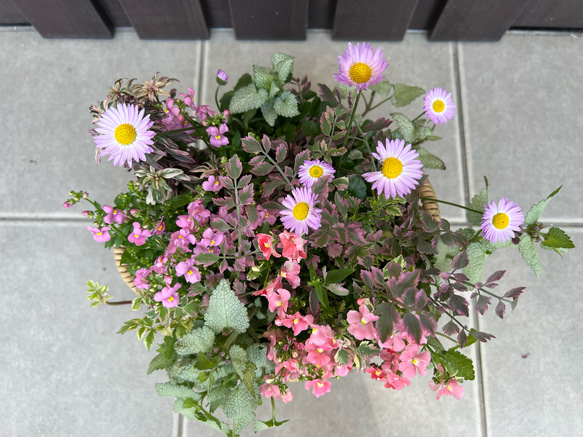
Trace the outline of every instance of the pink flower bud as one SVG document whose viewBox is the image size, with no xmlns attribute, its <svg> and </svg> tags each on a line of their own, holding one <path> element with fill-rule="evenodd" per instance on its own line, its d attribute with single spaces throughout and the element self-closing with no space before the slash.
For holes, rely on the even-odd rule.
<svg viewBox="0 0 583 437">
<path fill-rule="evenodd" d="M 69 201 L 65 201 L 63 204 L 63 207 L 66 208 L 71 208 L 73 206 Z"/>
</svg>

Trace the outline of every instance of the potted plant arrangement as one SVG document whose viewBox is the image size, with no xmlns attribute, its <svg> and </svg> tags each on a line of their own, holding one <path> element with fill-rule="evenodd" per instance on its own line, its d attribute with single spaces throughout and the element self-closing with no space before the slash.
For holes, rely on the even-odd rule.
<svg viewBox="0 0 583 437">
<path fill-rule="evenodd" d="M 501 292 L 496 288 L 505 271 L 484 273 L 484 259 L 498 249 L 516 247 L 536 276 L 542 272 L 536 246 L 561 254 L 574 246 L 569 237 L 557 227 L 545 228 L 539 217 L 557 190 L 527 211 L 506 198 L 495 201 L 488 198 L 488 185 L 465 206 L 470 227 L 456 230 L 439 214 L 438 201 L 423 169 L 446 169 L 442 160 L 422 147 L 426 142 L 439 140 L 434 129 L 454 117 L 455 107 L 450 93 L 440 88 L 424 89 L 390 81 L 383 52 L 365 43 L 349 46 L 339 58 L 334 88 L 319 84 L 319 93 L 312 90 L 308 77 L 293 77 L 294 57 L 280 53 L 273 54 L 271 67 L 256 66 L 219 99 L 219 91 L 230 79 L 221 69 L 216 76 L 215 108 L 196 104 L 192 88 L 181 94 L 168 87 L 177 80 L 156 75 L 150 81 L 118 80 L 102 102 L 91 108 L 98 161 L 104 158 L 132 172 L 136 179 L 108 205 L 95 202 L 83 191 L 71 192 L 65 208 L 86 200 L 93 208 L 82 213 L 95 222 L 88 229 L 95 240 L 114 250 L 121 274 L 138 297 L 128 302 L 112 302 L 107 286 L 88 281 L 91 305 L 128 303 L 137 314 L 122 326 L 119 333 L 135 331 L 147 348 L 157 347 L 147 373 L 165 369 L 170 381 L 156 385 L 157 394 L 176 398 L 174 410 L 234 437 L 249 425 L 256 431 L 285 424 L 275 418 L 275 400 L 290 402 L 301 385 L 318 397 L 332 390 L 331 379 L 362 370 L 389 389 L 403 390 L 417 374 L 433 374 L 429 385 L 439 399 L 442 395 L 464 396 L 463 381 L 475 379 L 472 362 L 462 351 L 476 341 L 486 342 L 494 337 L 467 325 L 471 310 L 483 315 L 492 304 L 501 319 L 508 305 L 514 310 L 524 286 Z M 256 407 L 269 398 L 274 411 L 270 418 L 256 418 Z M 385 118 L 370 120 L 367 115 L 382 104 L 390 107 Z M 420 116 L 410 120 L 399 108 L 415 107 Z"/>
</svg>

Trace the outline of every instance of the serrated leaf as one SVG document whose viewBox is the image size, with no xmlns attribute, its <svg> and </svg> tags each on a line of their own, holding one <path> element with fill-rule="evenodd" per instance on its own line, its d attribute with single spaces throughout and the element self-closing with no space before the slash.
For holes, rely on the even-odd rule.
<svg viewBox="0 0 583 437">
<path fill-rule="evenodd" d="M 525 234 L 521 238 L 518 247 L 523 259 L 529 268 L 534 272 L 536 276 L 540 276 L 542 269 L 542 265 L 539 258 L 535 245 L 532 239 L 529 235 Z"/>
<path fill-rule="evenodd" d="M 203 325 L 203 327 L 195 329 L 190 332 L 179 339 L 174 346 L 177 354 L 181 356 L 208 352 L 214 347 L 215 333 L 208 327 Z"/>
<path fill-rule="evenodd" d="M 401 113 L 390 113 L 392 118 L 397 125 L 402 135 L 404 140 L 408 143 L 414 142 L 414 125 L 408 117 Z"/>
<path fill-rule="evenodd" d="M 475 380 L 475 373 L 473 365 L 472 360 L 464 355 L 458 351 L 454 350 L 449 350 L 442 356 L 446 362 L 446 366 L 451 374 L 457 374 L 456 376 L 462 377 L 467 380 Z"/>
<path fill-rule="evenodd" d="M 419 154 L 419 159 L 422 163 L 425 168 L 429 169 L 433 169 L 446 170 L 446 166 L 444 162 L 438 157 L 432 154 L 422 147 L 418 146 L 417 150 Z"/>
<path fill-rule="evenodd" d="M 468 278 L 470 282 L 476 283 L 481 281 L 483 273 L 484 265 L 486 257 L 486 250 L 482 242 L 471 242 L 466 251 L 468 258 L 469 264 L 464 268 L 463 272 Z"/>
<path fill-rule="evenodd" d="M 283 91 L 274 101 L 273 107 L 277 114 L 286 117 L 293 117 L 300 114 L 299 113 L 296 97 L 289 91 Z"/>
<path fill-rule="evenodd" d="M 426 91 L 421 88 L 413 86 L 409 86 L 404 84 L 396 83 L 398 84 L 393 84 L 394 93 L 390 100 L 392 104 L 396 107 L 401 107 L 406 106 L 422 95 L 426 94 Z"/>
<path fill-rule="evenodd" d="M 216 333 L 220 333 L 223 329 L 228 328 L 232 329 L 236 332 L 241 333 L 245 332 L 249 327 L 249 321 L 246 308 L 238 298 L 225 279 L 222 279 L 218 286 L 213 292 L 209 300 L 209 305 L 204 317 L 206 325 Z"/>
<path fill-rule="evenodd" d="M 234 114 L 246 112 L 250 110 L 259 108 L 268 100 L 268 92 L 264 89 L 257 90 L 254 84 L 247 85 L 249 86 L 241 88 L 235 92 L 231 100 L 229 110 Z"/>
<path fill-rule="evenodd" d="M 253 81 L 257 89 L 268 89 L 272 81 L 277 78 L 277 72 L 270 68 L 253 65 Z"/>
<path fill-rule="evenodd" d="M 481 193 L 474 195 L 469 205 L 469 208 L 482 212 L 478 213 L 466 210 L 466 215 L 468 222 L 475 226 L 481 226 L 481 222 L 483 214 L 485 210 L 484 205 L 488 203 L 488 187 L 487 187 L 479 192 Z"/>
<path fill-rule="evenodd" d="M 174 363 L 176 359 L 172 355 L 169 359 L 164 353 L 159 354 L 150 362 L 147 373 L 148 375 L 157 370 L 165 369 Z"/>
<path fill-rule="evenodd" d="M 287 144 L 284 142 L 282 142 L 277 146 L 276 151 L 276 161 L 277 163 L 281 163 L 287 156 L 288 150 Z"/>
<path fill-rule="evenodd" d="M 242 149 L 249 153 L 258 153 L 262 151 L 261 145 L 256 139 L 250 136 L 248 136 L 243 139 L 242 140 Z"/>
<path fill-rule="evenodd" d="M 272 57 L 271 61 L 272 61 L 273 68 L 277 71 L 279 80 L 282 85 L 288 82 L 291 78 L 294 66 L 294 57 L 281 53 L 275 53 Z"/>
<path fill-rule="evenodd" d="M 336 362 L 342 365 L 346 365 L 349 364 L 349 355 L 347 350 L 345 349 L 341 349 L 336 353 L 334 358 Z"/>
<path fill-rule="evenodd" d="M 245 418 L 251 413 L 254 419 L 255 414 L 255 410 L 257 403 L 244 385 L 241 384 L 235 389 L 230 390 L 225 403 L 224 410 L 225 415 L 230 418 Z"/>
<path fill-rule="evenodd" d="M 561 186 L 554 191 L 545 199 L 532 206 L 526 215 L 524 220 L 525 224 L 532 224 L 536 223 L 541 216 L 543 212 L 551 198 L 555 196 L 560 190 L 563 187 Z"/>
<path fill-rule="evenodd" d="M 238 155 L 233 155 L 229 160 L 226 166 L 226 169 L 229 175 L 233 180 L 237 180 L 238 179 L 242 172 L 242 165 Z"/>
<path fill-rule="evenodd" d="M 242 380 L 246 367 L 247 359 L 247 353 L 241 346 L 237 345 L 233 345 L 229 351 L 229 355 L 232 363 L 237 373 Z"/>
<path fill-rule="evenodd" d="M 569 236 L 562 230 L 555 227 L 549 228 L 548 236 L 546 236 L 544 241 L 540 245 L 545 246 L 551 248 L 563 248 L 570 249 L 575 247 Z"/>
</svg>

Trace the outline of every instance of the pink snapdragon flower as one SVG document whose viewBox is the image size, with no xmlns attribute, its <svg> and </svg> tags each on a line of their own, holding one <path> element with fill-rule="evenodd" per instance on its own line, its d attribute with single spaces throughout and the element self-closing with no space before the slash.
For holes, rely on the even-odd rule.
<svg viewBox="0 0 583 437">
<path fill-rule="evenodd" d="M 377 334 L 373 322 L 379 319 L 379 317 L 370 312 L 366 306 L 361 305 L 358 311 L 350 310 L 347 315 L 347 320 L 349 324 L 348 330 L 356 339 L 361 340 L 367 339 L 370 340 L 374 340 Z"/>
<path fill-rule="evenodd" d="M 266 383 L 260 386 L 260 392 L 264 397 L 269 398 L 279 399 L 281 395 L 280 389 L 278 385 L 274 384 Z"/>
<path fill-rule="evenodd" d="M 223 186 L 220 182 L 214 175 L 209 175 L 208 180 L 202 183 L 202 187 L 205 191 L 216 192 L 223 188 Z"/>
<path fill-rule="evenodd" d="M 282 288 L 282 280 L 280 276 L 277 276 L 274 280 L 269 283 L 266 288 L 257 291 L 252 294 L 255 296 L 263 296 L 267 297 L 271 295 L 276 289 L 278 289 Z"/>
<path fill-rule="evenodd" d="M 312 387 L 312 393 L 318 398 L 331 391 L 331 383 L 326 379 L 318 379 L 314 380 L 305 382 L 305 389 L 308 390 Z"/>
<path fill-rule="evenodd" d="M 213 126 L 209 126 L 206 130 L 210 137 L 210 142 L 211 146 L 218 147 L 216 148 L 229 144 L 228 138 L 224 135 L 228 130 L 228 126 L 224 123 L 217 127 Z"/>
<path fill-rule="evenodd" d="M 465 389 L 459 385 L 456 379 L 452 379 L 446 383 L 444 381 L 439 384 L 437 384 L 432 380 L 429 381 L 429 386 L 432 391 L 436 391 L 440 389 L 437 394 L 436 399 L 439 400 L 442 395 L 452 395 L 458 400 L 462 398 L 465 393 Z"/>
<path fill-rule="evenodd" d="M 103 219 L 105 223 L 110 224 L 114 222 L 121 224 L 123 223 L 126 217 L 125 213 L 122 210 L 114 208 L 108 205 L 104 205 L 102 208 L 107 214 Z"/>
<path fill-rule="evenodd" d="M 299 264 L 293 261 L 286 261 L 280 273 L 280 276 L 286 279 L 294 289 L 298 287 L 301 283 L 301 279 L 299 278 L 300 268 Z"/>
<path fill-rule="evenodd" d="M 269 311 L 274 312 L 280 308 L 284 311 L 283 312 L 287 311 L 288 306 L 288 302 L 290 298 L 290 293 L 286 289 L 280 288 L 272 293 L 267 297 L 269 304 Z"/>
<path fill-rule="evenodd" d="M 287 389 L 286 393 L 281 395 L 281 401 L 285 403 L 288 403 L 292 401 L 294 396 L 292 392 L 288 389 Z"/>
<path fill-rule="evenodd" d="M 258 238 L 258 245 L 266 260 L 269 260 L 272 255 L 277 258 L 282 256 L 276 252 L 273 242 L 273 238 L 272 235 L 259 233 L 257 236 Z"/>
<path fill-rule="evenodd" d="M 205 209 L 203 204 L 201 200 L 196 200 L 189 204 L 187 208 L 189 215 L 194 219 L 201 225 L 207 223 L 211 214 L 210 210 Z"/>
<path fill-rule="evenodd" d="M 177 276 L 184 276 L 185 280 L 190 283 L 195 283 L 201 281 L 201 276 L 198 268 L 194 266 L 195 258 L 190 258 L 185 261 L 180 262 L 176 267 L 176 272 Z"/>
<path fill-rule="evenodd" d="M 291 261 L 298 261 L 306 258 L 306 253 L 304 247 L 306 240 L 300 236 L 292 232 L 284 231 L 279 234 L 280 244 L 283 248 L 282 255 L 287 258 Z"/>
<path fill-rule="evenodd" d="M 142 229 L 139 222 L 134 222 L 133 225 L 134 230 L 130 234 L 128 237 L 128 240 L 138 246 L 145 244 L 147 238 L 153 235 L 150 230 Z"/>
<path fill-rule="evenodd" d="M 308 354 L 304 361 L 308 363 L 313 364 L 319 367 L 324 367 L 333 360 L 328 352 L 333 348 L 327 343 L 321 344 L 316 344 L 309 339 L 305 342 L 305 350 Z"/>
<path fill-rule="evenodd" d="M 109 233 L 110 228 L 108 227 L 104 227 L 100 229 L 94 228 L 90 227 L 92 226 L 87 226 L 87 230 L 89 230 L 93 235 L 94 240 L 98 242 L 105 242 L 110 241 L 111 237 Z"/>
<path fill-rule="evenodd" d="M 176 290 L 182 286 L 178 283 L 172 287 L 168 286 L 163 288 L 160 292 L 157 292 L 154 296 L 154 300 L 158 302 L 162 302 L 163 306 L 167 308 L 173 308 L 178 306 L 179 302 L 179 296 Z"/>
<path fill-rule="evenodd" d="M 416 376 L 417 372 L 424 376 L 427 372 L 426 368 L 431 359 L 430 352 L 424 351 L 419 353 L 419 345 L 413 343 L 406 346 L 405 348 L 401 353 L 400 358 L 401 362 L 399 363 L 398 368 L 406 378 L 411 378 Z"/>
</svg>

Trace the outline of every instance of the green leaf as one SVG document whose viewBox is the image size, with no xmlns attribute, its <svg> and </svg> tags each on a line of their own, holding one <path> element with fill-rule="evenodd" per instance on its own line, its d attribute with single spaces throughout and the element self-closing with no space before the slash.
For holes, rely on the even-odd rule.
<svg viewBox="0 0 583 437">
<path fill-rule="evenodd" d="M 481 222 L 483 214 L 485 210 L 484 205 L 488 203 L 488 182 L 486 178 L 485 179 L 486 187 L 473 197 L 469 205 L 469 208 L 482 212 L 480 214 L 466 210 L 466 215 L 468 222 L 475 226 L 481 226 Z"/>
<path fill-rule="evenodd" d="M 239 333 L 245 332 L 249 327 L 249 321 L 246 308 L 230 287 L 228 281 L 223 278 L 212 294 L 209 301 L 209 305 L 204 317 L 207 326 L 213 330 L 217 334 L 227 327 Z"/>
<path fill-rule="evenodd" d="M 204 327 L 195 329 L 178 340 L 175 345 L 175 350 L 177 354 L 182 356 L 201 353 L 208 352 L 214 347 L 215 334 L 208 326 L 202 326 Z"/>
<path fill-rule="evenodd" d="M 342 282 L 344 280 L 354 272 L 354 269 L 350 268 L 345 268 L 343 269 L 337 269 L 328 271 L 326 277 L 326 284 L 333 284 Z"/>
<path fill-rule="evenodd" d="M 544 241 L 540 245 L 545 246 L 551 248 L 563 248 L 570 249 L 575 247 L 569 236 L 562 230 L 555 227 L 549 228 L 548 236 L 546 236 Z"/>
<path fill-rule="evenodd" d="M 300 114 L 299 113 L 296 97 L 289 91 L 284 91 L 276 98 L 274 102 L 273 107 L 278 115 L 285 117 L 293 117 Z"/>
<path fill-rule="evenodd" d="M 210 253 L 201 253 L 195 257 L 196 261 L 206 264 L 212 263 L 216 262 L 219 258 L 219 255 L 212 253 L 208 252 Z"/>
<path fill-rule="evenodd" d="M 397 125 L 401 134 L 402 134 L 404 140 L 408 143 L 412 143 L 414 140 L 414 126 L 408 117 L 401 113 L 391 113 L 390 115 Z"/>
<path fill-rule="evenodd" d="M 272 64 L 274 69 L 277 70 L 279 80 L 282 85 L 290 81 L 291 79 L 294 66 L 294 57 L 281 53 L 277 53 L 272 56 Z"/>
<path fill-rule="evenodd" d="M 328 308 L 329 307 L 329 303 L 326 291 L 320 283 L 315 283 L 317 284 L 314 284 L 316 295 L 318 299 L 324 308 Z"/>
<path fill-rule="evenodd" d="M 261 107 L 262 114 L 267 123 L 271 126 L 275 126 L 274 125 L 277 118 L 277 113 L 273 107 L 273 101 L 271 100 L 267 100 Z"/>
<path fill-rule="evenodd" d="M 390 100 L 395 107 L 401 107 L 406 106 L 422 95 L 426 94 L 426 91 L 421 88 L 398 83 L 393 85 L 394 93 Z"/>
<path fill-rule="evenodd" d="M 419 159 L 422 163 L 425 168 L 433 169 L 446 170 L 446 166 L 444 162 L 438 157 L 432 154 L 422 147 L 418 146 L 417 150 L 419 154 Z"/>
<path fill-rule="evenodd" d="M 262 89 L 257 90 L 254 84 L 251 84 L 236 91 L 233 96 L 230 103 L 230 110 L 233 114 L 246 112 L 250 110 L 259 108 L 264 104 L 268 97 L 268 93 L 266 90 Z"/>
<path fill-rule="evenodd" d="M 248 360 L 247 353 L 241 346 L 237 345 L 233 345 L 229 351 L 229 355 L 232 363 L 237 373 L 242 380 L 246 368 L 246 364 Z"/>
<path fill-rule="evenodd" d="M 256 393 L 254 387 L 255 380 L 256 376 L 256 372 L 257 368 L 252 362 L 247 362 L 245 371 L 242 377 L 243 383 L 251 395 L 256 399 Z"/>
<path fill-rule="evenodd" d="M 174 363 L 176 359 L 173 355 L 169 359 L 165 354 L 161 353 L 155 357 L 150 363 L 147 373 L 148 375 L 157 370 L 165 369 Z"/>
<path fill-rule="evenodd" d="M 486 249 L 484 245 L 481 241 L 479 242 L 471 242 L 466 251 L 468 258 L 469 264 L 463 269 L 463 273 L 467 276 L 470 282 L 476 283 L 481 281 L 483 273 L 484 265 L 486 257 Z M 443 271 L 449 271 L 449 268 L 448 268 Z"/>
<path fill-rule="evenodd" d="M 553 197 L 559 192 L 562 187 L 562 185 L 554 191 L 545 199 L 532 206 L 528 212 L 525 217 L 525 224 L 529 224 L 528 225 L 536 223 L 541 216 L 547 204 L 550 200 Z"/>
<path fill-rule="evenodd" d="M 473 365 L 472 360 L 456 350 L 450 350 L 445 353 L 442 356 L 444 360 L 450 374 L 454 374 L 467 380 L 475 380 L 475 373 Z"/>
<path fill-rule="evenodd" d="M 250 413 L 255 417 L 255 410 L 257 403 L 244 385 L 240 384 L 236 389 L 231 389 L 227 397 L 224 408 L 224 412 L 227 417 L 231 418 L 246 417 Z"/>
<path fill-rule="evenodd" d="M 542 265 L 539 259 L 534 242 L 530 236 L 525 233 L 521 238 L 519 243 L 518 248 L 525 262 L 530 269 L 534 272 L 536 276 L 540 276 L 542 269 Z"/>
<path fill-rule="evenodd" d="M 261 67 L 253 64 L 253 81 L 257 89 L 263 89 L 267 90 L 273 80 L 277 78 L 277 73 L 275 70 L 265 67 Z"/>
<path fill-rule="evenodd" d="M 151 330 L 146 336 L 144 339 L 144 343 L 147 349 L 150 350 L 155 340 L 155 334 L 153 330 Z"/>
<path fill-rule="evenodd" d="M 248 136 L 243 139 L 242 140 L 242 149 L 249 153 L 258 153 L 262 151 L 262 147 L 260 143 L 254 138 L 250 136 Z"/>
<path fill-rule="evenodd" d="M 221 359 L 219 356 L 217 356 L 211 359 L 207 355 L 203 353 L 198 353 L 196 361 L 195 368 L 202 371 L 207 370 L 215 369 L 218 365 Z"/>
<path fill-rule="evenodd" d="M 175 397 L 179 399 L 184 399 L 191 398 L 197 394 L 191 389 L 185 386 L 179 385 L 174 382 L 170 381 L 165 383 L 159 383 L 155 384 L 155 388 L 158 395 L 164 397 Z"/>
<path fill-rule="evenodd" d="M 349 194 L 362 200 L 366 199 L 367 189 L 367 185 L 363 178 L 357 175 L 353 175 L 349 177 L 348 194 Z"/>
<path fill-rule="evenodd" d="M 392 87 L 391 83 L 389 81 L 385 76 L 379 83 L 371 86 L 368 88 L 371 90 L 378 93 L 383 99 L 386 99 L 390 94 Z"/>
</svg>

